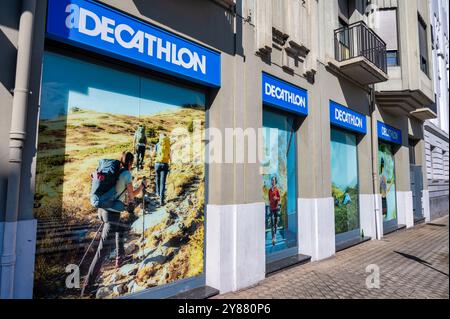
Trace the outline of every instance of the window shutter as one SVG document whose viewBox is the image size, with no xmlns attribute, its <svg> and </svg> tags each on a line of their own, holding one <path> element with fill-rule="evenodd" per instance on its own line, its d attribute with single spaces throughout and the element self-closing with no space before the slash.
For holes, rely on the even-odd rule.
<svg viewBox="0 0 450 319">
<path fill-rule="evenodd" d="M 389 9 L 387 10 L 382 10 L 378 11 L 379 16 L 378 25 L 375 30 L 378 35 L 386 42 L 386 49 L 389 51 L 398 51 L 398 41 L 397 18 L 397 9 Z"/>
</svg>

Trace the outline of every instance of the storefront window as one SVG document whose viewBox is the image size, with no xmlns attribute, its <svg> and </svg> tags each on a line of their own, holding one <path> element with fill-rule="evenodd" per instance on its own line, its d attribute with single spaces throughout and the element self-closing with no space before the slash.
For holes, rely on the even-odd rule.
<svg viewBox="0 0 450 319">
<path fill-rule="evenodd" d="M 266 253 L 269 255 L 290 248 L 296 247 L 297 243 L 297 206 L 296 147 L 297 149 L 296 133 L 294 127 L 295 117 L 288 116 L 283 114 L 267 110 L 264 110 L 263 114 L 264 138 L 264 152 L 263 179 L 264 183 L 263 188 L 263 194 L 266 205 Z"/>
<path fill-rule="evenodd" d="M 83 297 L 92 298 L 117 297 L 199 275 L 203 272 L 205 177 L 203 134 L 205 123 L 205 96 L 202 92 L 54 53 L 47 52 L 44 57 L 36 177 L 35 215 L 38 220 L 38 239 L 36 260 L 34 293 L 36 298 L 55 298 L 78 297 L 85 285 Z M 139 186 L 149 184 L 145 192 Z"/>
<path fill-rule="evenodd" d="M 331 129 L 331 166 L 332 188 L 332 195 L 334 200 L 335 214 L 335 231 L 337 235 L 358 229 L 359 227 L 359 198 L 358 175 L 357 150 L 356 135 L 336 129 Z"/>
<path fill-rule="evenodd" d="M 380 191 L 382 198 L 382 211 L 384 222 L 392 221 L 397 219 L 396 191 L 395 176 L 395 163 L 393 150 L 391 145 L 385 143 L 379 142 L 378 163 L 379 167 Z"/>
</svg>

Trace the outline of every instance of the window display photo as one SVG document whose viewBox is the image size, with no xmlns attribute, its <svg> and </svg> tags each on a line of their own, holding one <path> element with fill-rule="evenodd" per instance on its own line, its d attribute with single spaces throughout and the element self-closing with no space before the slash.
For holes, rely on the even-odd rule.
<svg viewBox="0 0 450 319">
<path fill-rule="evenodd" d="M 336 129 L 331 129 L 331 166 L 332 188 L 332 195 L 334 200 L 335 216 L 335 230 L 336 234 L 342 234 L 359 228 L 359 199 L 358 176 L 357 148 L 356 139 L 356 135 Z"/>
<path fill-rule="evenodd" d="M 395 170 L 395 160 L 393 150 L 393 146 L 389 144 L 380 142 L 379 145 L 378 159 L 379 171 L 379 180 L 380 192 L 382 199 L 382 213 L 384 221 L 385 222 L 391 221 L 397 219 L 396 189 Z"/>
<path fill-rule="evenodd" d="M 203 137 L 205 125 L 205 96 L 203 92 L 55 53 L 46 52 L 44 57 L 36 175 L 35 215 L 38 221 L 38 233 L 34 293 L 35 298 L 107 298 L 124 296 L 202 274 L 204 265 L 204 230 L 205 170 Z M 78 266 L 80 278 L 79 288 L 66 285 L 67 270 Z"/>
<path fill-rule="evenodd" d="M 297 246 L 297 194 L 296 185 L 297 181 L 296 176 L 296 133 L 294 129 L 294 124 L 295 118 L 277 113 L 272 111 L 264 110 L 263 117 L 264 156 L 263 175 L 263 195 L 266 206 L 265 217 L 266 215 L 266 254 L 271 254 Z"/>
</svg>

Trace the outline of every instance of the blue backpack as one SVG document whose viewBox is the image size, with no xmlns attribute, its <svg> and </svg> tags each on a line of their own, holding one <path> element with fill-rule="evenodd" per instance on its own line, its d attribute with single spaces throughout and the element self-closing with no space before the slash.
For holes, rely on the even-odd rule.
<svg viewBox="0 0 450 319">
<path fill-rule="evenodd" d="M 107 159 L 103 159 L 99 161 L 97 169 L 91 175 L 92 180 L 90 201 L 93 207 L 106 209 L 111 208 L 115 200 L 123 194 L 123 193 L 116 197 L 116 191 L 115 187 L 118 179 L 122 171 L 120 161 Z"/>
</svg>

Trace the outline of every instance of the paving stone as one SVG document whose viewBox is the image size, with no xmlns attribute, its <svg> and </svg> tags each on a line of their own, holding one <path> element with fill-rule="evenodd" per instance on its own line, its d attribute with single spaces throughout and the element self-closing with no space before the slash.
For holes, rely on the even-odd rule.
<svg viewBox="0 0 450 319">
<path fill-rule="evenodd" d="M 448 216 L 433 222 L 446 225 L 446 227 L 434 227 L 426 224 L 422 224 L 408 230 L 390 234 L 380 241 L 370 241 L 338 253 L 336 257 L 291 268 L 267 278 L 257 286 L 240 291 L 213 297 L 216 298 L 253 298 L 272 299 L 276 298 L 321 299 L 392 299 L 400 298 L 415 299 L 449 299 L 449 220 Z M 380 270 L 380 289 L 367 289 L 366 284 L 367 275 L 366 268 L 370 263 L 378 266 Z"/>
</svg>

